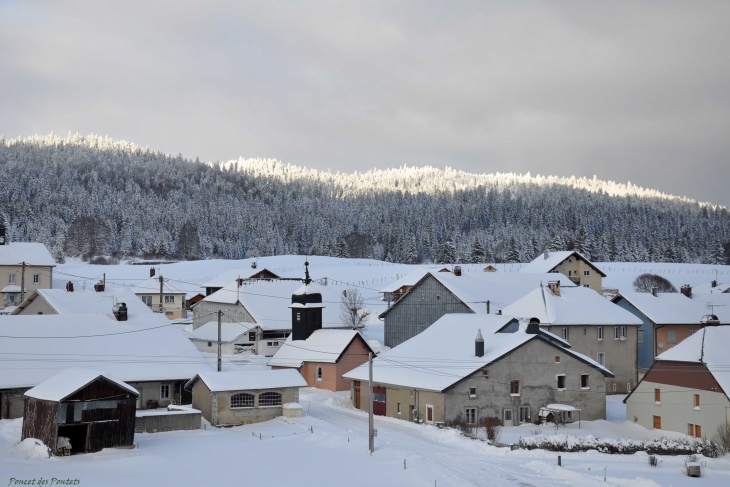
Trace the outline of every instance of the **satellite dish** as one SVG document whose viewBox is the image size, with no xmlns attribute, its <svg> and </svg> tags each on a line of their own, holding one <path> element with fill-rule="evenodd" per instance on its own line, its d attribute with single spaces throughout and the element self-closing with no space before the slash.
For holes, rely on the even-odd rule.
<svg viewBox="0 0 730 487">
<path fill-rule="evenodd" d="M 664 346 L 663 342 L 659 342 L 657 345 L 657 346 L 659 349 L 663 349 L 664 347 Z"/>
</svg>

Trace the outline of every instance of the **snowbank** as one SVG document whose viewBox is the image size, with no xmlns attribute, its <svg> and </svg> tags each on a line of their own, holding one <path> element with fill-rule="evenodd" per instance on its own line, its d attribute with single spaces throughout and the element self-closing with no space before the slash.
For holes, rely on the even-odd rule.
<svg viewBox="0 0 730 487">
<path fill-rule="evenodd" d="M 721 453 L 718 446 L 713 442 L 702 438 L 693 439 L 689 438 L 679 439 L 674 439 L 663 437 L 652 440 L 645 440 L 600 438 L 590 435 L 586 436 L 556 435 L 547 436 L 543 435 L 533 436 L 534 437 L 521 438 L 518 443 L 519 448 L 530 450 L 541 449 L 550 451 L 573 452 L 595 450 L 602 453 L 619 454 L 632 454 L 643 451 L 649 454 L 674 455 L 682 455 L 701 454 L 707 457 L 715 458 Z"/>
<path fill-rule="evenodd" d="M 13 448 L 14 452 L 29 459 L 43 459 L 50 458 L 50 448 L 45 445 L 42 441 L 32 438 L 27 438 L 19 443 Z"/>
</svg>

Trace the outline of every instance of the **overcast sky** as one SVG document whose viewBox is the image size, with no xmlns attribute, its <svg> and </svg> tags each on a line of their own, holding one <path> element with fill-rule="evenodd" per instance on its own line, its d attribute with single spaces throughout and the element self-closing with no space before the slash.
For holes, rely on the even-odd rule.
<svg viewBox="0 0 730 487">
<path fill-rule="evenodd" d="M 7 138 L 37 134 L 95 133 L 203 161 L 250 157 L 269 157 L 308 167 L 346 171 L 413 165 L 450 166 L 468 171 L 590 176 L 635 184 L 730 206 L 730 1 L 531 2 L 525 1 L 424 2 L 255 2 L 51 1 L 41 2 L 0 0 L 0 133 Z"/>
</svg>

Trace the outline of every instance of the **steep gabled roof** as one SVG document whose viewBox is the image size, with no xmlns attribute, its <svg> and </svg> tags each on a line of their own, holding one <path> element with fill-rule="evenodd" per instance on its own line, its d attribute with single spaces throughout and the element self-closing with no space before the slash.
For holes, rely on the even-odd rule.
<svg viewBox="0 0 730 487">
<path fill-rule="evenodd" d="M 39 266 L 56 266 L 55 260 L 43 243 L 25 242 L 12 242 L 5 245 L 0 245 L 0 265 L 20 265 L 24 261 L 26 265 Z"/>
<path fill-rule="evenodd" d="M 126 390 L 131 394 L 135 396 L 140 396 L 137 390 L 124 382 L 105 373 L 93 370 L 73 367 L 66 369 L 27 391 L 24 395 L 33 398 L 49 401 L 60 402 L 99 378 L 103 378 L 117 385 L 121 388 Z"/>
<path fill-rule="evenodd" d="M 373 351 L 359 332 L 354 330 L 316 330 L 305 340 L 294 341 L 291 334 L 285 342 L 268 362 L 269 366 L 293 367 L 298 368 L 307 362 L 337 363 L 342 356 L 353 342 L 359 339 L 370 352 Z"/>
<path fill-rule="evenodd" d="M 613 298 L 614 303 L 623 298 L 654 323 L 660 325 L 679 324 L 683 325 L 692 324 L 699 324 L 704 315 L 710 314 L 710 310 L 707 308 L 704 296 L 693 299 L 687 297 L 681 293 L 658 293 L 657 297 L 650 293 L 622 292 Z M 730 324 L 730 309 L 724 308 L 717 308 L 714 314 L 718 315 L 723 324 Z M 716 296 L 712 295 L 710 301 L 720 299 L 722 295 Z"/>
<path fill-rule="evenodd" d="M 548 255 L 546 259 L 544 253 L 539 255 L 531 262 L 520 268 L 519 273 L 551 273 L 559 265 L 570 258 L 576 258 L 584 261 L 603 277 L 606 277 L 606 274 L 589 260 L 577 251 L 559 251 L 555 252 L 548 252 Z"/>
</svg>

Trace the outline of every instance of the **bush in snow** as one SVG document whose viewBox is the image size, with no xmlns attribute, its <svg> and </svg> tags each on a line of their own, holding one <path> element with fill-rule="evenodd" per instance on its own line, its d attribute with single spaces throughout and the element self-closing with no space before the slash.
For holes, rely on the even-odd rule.
<svg viewBox="0 0 730 487">
<path fill-rule="evenodd" d="M 713 439 L 714 442 L 717 443 L 723 455 L 730 452 L 730 423 L 725 425 L 721 425 L 719 426 Z"/>
<path fill-rule="evenodd" d="M 550 451 L 577 452 L 596 450 L 603 453 L 618 454 L 632 454 L 643 451 L 650 455 L 684 455 L 701 454 L 707 457 L 716 457 L 723 453 L 718 444 L 709 440 L 698 438 L 672 439 L 663 437 L 652 440 L 612 439 L 608 438 L 600 439 L 593 436 L 587 436 L 579 437 L 563 435 L 541 436 L 521 438 L 518 444 L 520 448 L 529 450 L 536 449 L 542 449 Z"/>
<path fill-rule="evenodd" d="M 658 465 L 658 461 L 656 456 L 652 455 L 651 454 L 648 458 L 648 459 L 650 466 L 655 467 Z"/>
<path fill-rule="evenodd" d="M 494 417 L 487 417 L 484 421 L 485 430 L 487 438 L 492 444 L 499 442 L 501 435 L 501 423 L 499 419 Z"/>
<path fill-rule="evenodd" d="M 665 278 L 656 274 L 649 273 L 645 273 L 640 275 L 634 280 L 633 285 L 635 291 L 648 293 L 652 291 L 653 288 L 657 288 L 657 292 L 664 293 L 676 293 L 677 291 L 676 287 L 669 281 Z"/>
</svg>

